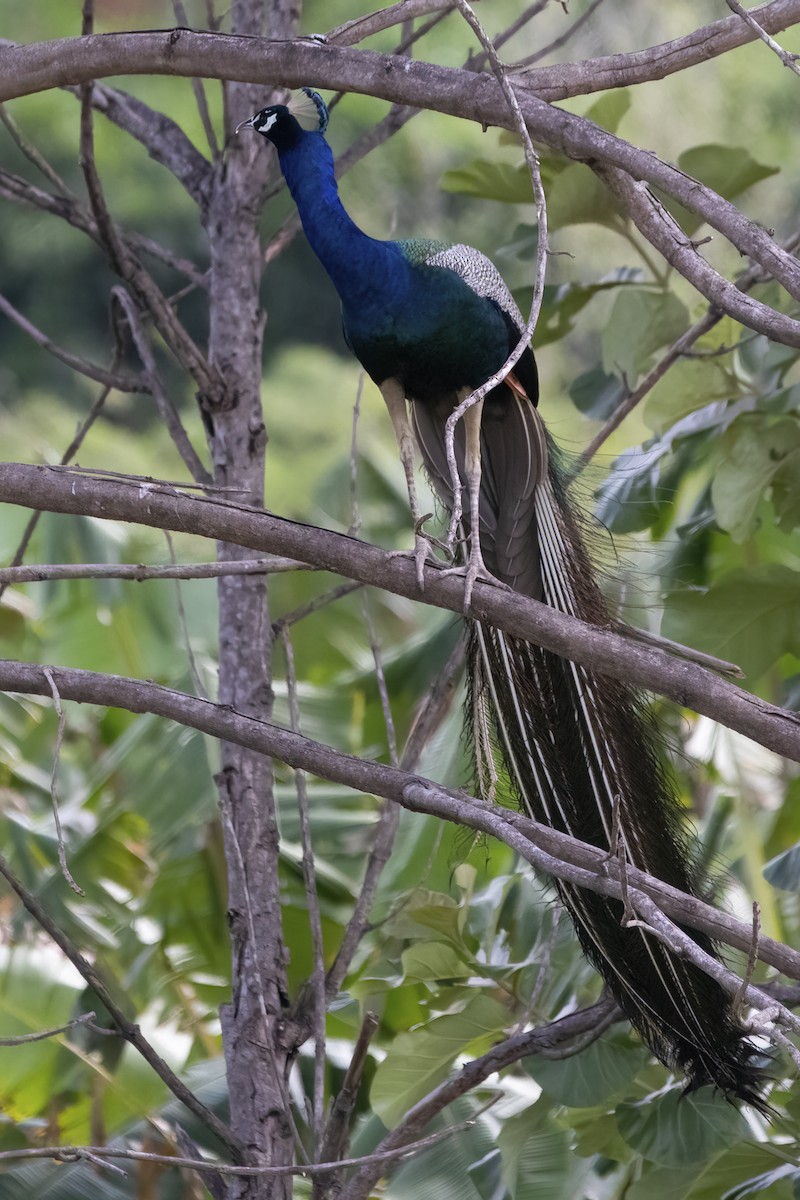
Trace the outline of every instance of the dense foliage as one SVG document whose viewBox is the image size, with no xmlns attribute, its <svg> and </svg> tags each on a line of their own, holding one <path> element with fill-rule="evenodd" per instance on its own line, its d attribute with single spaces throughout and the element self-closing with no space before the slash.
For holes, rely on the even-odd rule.
<svg viewBox="0 0 800 1200">
<path fill-rule="evenodd" d="M 116 981 L 119 1002 L 164 1057 L 215 1112 L 227 1111 L 218 1009 L 230 993 L 225 862 L 214 780 L 220 757 L 215 740 L 150 716 L 67 703 L 63 745 L 54 759 L 59 719 L 49 698 L 0 695 L 0 839 L 12 868 L 76 945 Z M 721 316 L 661 378 L 575 486 L 594 515 L 609 594 L 628 621 L 740 665 L 755 697 L 794 710 L 800 702 L 800 354 Z M 380 1017 L 358 1100 L 351 1155 L 368 1154 L 411 1108 L 461 1064 L 529 1023 L 542 1024 L 597 999 L 600 987 L 547 889 L 504 846 L 470 838 L 467 830 L 404 812 L 359 951 L 327 1019 L 326 1098 L 338 1093 L 366 1011 Z M 620 1023 L 572 1058 L 528 1058 L 456 1100 L 428 1128 L 463 1127 L 395 1169 L 381 1193 L 394 1200 L 456 1200 L 757 1196 L 783 1200 L 800 1194 L 795 1132 L 800 1106 L 791 1060 L 774 1050 L 773 1126 L 702 1091 L 681 1101 L 680 1085 Z M 543 151 L 553 261 L 537 336 L 546 420 L 574 455 L 708 306 L 639 236 L 587 167 Z M 279 514 L 347 531 L 358 517 L 363 538 L 398 548 L 410 540 L 405 486 L 379 396 L 365 386 L 357 429 L 357 484 L 351 488 L 351 422 L 361 387 L 357 366 L 343 355 L 330 288 L 298 238 L 266 271 L 265 409 L 269 441 L 265 504 Z M 671 158 L 785 239 L 796 230 L 795 78 L 760 44 L 703 68 L 689 105 L 683 77 L 569 103 L 599 124 Z M 298 570 L 271 578 L 271 621 L 290 620 L 304 734 L 351 753 L 389 760 L 389 743 L 363 605 L 376 628 L 399 747 L 459 637 L 452 615 L 386 594 L 353 592 L 304 614 L 339 581 Z M 491 253 L 528 304 L 535 242 L 528 176 L 516 139 L 424 113 L 345 177 L 345 201 L 374 234 L 456 235 Z M 794 768 L 751 742 L 669 703 L 658 703 L 682 797 L 725 903 L 746 921 L 757 898 L 764 933 L 792 946 L 800 939 L 800 781 Z M 13 585 L 0 598 L 0 654 L 152 680 L 199 695 L 216 692 L 215 581 L 96 579 Z M 49 1039 L 0 1049 L 0 1149 L 113 1142 L 172 1155 L 176 1120 L 205 1152 L 220 1150 L 131 1047 L 82 1024 Z M 56 342 L 99 362 L 108 361 L 107 269 L 90 241 L 55 218 L 3 201 L 3 295 Z M 3 458 L 56 463 L 101 386 L 68 371 L 4 319 L 0 325 Z M 92 1008 L 101 1027 L 110 1024 L 84 982 L 9 891 L 1 893 L 0 1038 L 53 1029 Z M 332 962 L 354 905 L 382 803 L 320 780 L 307 780 L 325 961 Z M 97 118 L 97 157 L 115 219 L 207 267 L 203 236 L 183 192 L 137 145 Z M 77 563 L 204 561 L 211 551 L 200 539 L 83 517 L 42 516 L 25 561 Z M 125 1164 L 125 1178 L 89 1164 L 10 1163 L 0 1174 L 0 1199 L 106 1197 L 170 1200 L 204 1194 L 197 1177 L 168 1167 Z M 80 465 L 176 480 L 186 476 L 148 396 L 113 392 L 77 455 Z M 290 987 L 296 995 L 313 970 L 295 777 L 277 764 L 281 890 Z M 53 90 L 4 107 L 78 194 L 76 102 Z M 472 784 L 458 693 L 412 769 L 456 788 Z M 203 134 L 188 81 L 146 77 L 124 83 L 177 121 L 201 146 Z M 80 5 L 53 0 L 8 18 L 7 36 L 20 41 L 77 33 Z M 337 151 L 370 125 L 382 107 L 368 98 L 346 97 L 331 121 Z M 109 29 L 170 25 L 168 3 L 97 5 Z M 469 39 L 454 13 L 418 49 L 433 61 L 456 62 Z M 290 1082 L 300 1137 L 310 1147 L 303 1096 L 313 1093 L 314 1047 L 307 1043 Z M 608 0 L 580 53 L 614 48 L 627 6 Z M 314 33 L 371 5 L 308 3 L 302 29 Z M 163 359 L 186 429 L 203 444 L 192 389 Z M 7 506 L 0 524 L 0 558 L 12 560 L 30 513 Z M 711 5 L 675 4 L 660 33 L 719 16 Z M 291 724 L 280 630 L 276 630 L 276 722 Z M 11 138 L 1 131 L 3 167 L 44 186 Z M 75 893 L 60 871 L 51 793 L 54 761 L 61 827 Z M 208 314 L 194 293 L 181 302 L 186 325 L 201 343 Z M 265 241 L 290 212 L 280 191 L 264 212 Z M 511 46 L 518 57 L 551 38 L 534 22 Z M 507 26 L 520 6 L 496 3 L 484 18 L 492 30 Z M 764 281 L 752 293 L 790 311 L 776 284 Z M 688 237 L 701 240 L 708 230 L 674 207 Z M 553 5 L 544 16 L 554 37 L 565 15 Z M 740 269 L 729 246 L 718 264 L 732 276 Z M 746 957 L 729 952 L 726 960 L 742 974 Z M 219 88 L 206 87 L 216 120 Z M 388 50 L 396 29 L 373 43 Z"/>
</svg>

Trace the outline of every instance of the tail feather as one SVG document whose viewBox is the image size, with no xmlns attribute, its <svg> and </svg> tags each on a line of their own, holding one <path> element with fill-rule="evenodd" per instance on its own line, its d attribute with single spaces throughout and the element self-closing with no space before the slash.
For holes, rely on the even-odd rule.
<svg viewBox="0 0 800 1200">
<path fill-rule="evenodd" d="M 607 850 L 616 831 L 627 862 L 692 895 L 699 888 L 676 794 L 663 771 L 650 723 L 635 694 L 626 685 L 479 622 L 472 626 L 470 649 L 472 703 L 490 710 L 502 760 L 519 803 L 532 818 Z M 725 991 L 695 964 L 676 958 L 662 942 L 638 926 L 624 927 L 622 904 L 558 881 L 558 893 L 570 913 L 586 955 L 606 981 L 626 1016 L 659 1059 L 687 1075 L 690 1089 L 713 1083 L 727 1095 L 763 1107 L 759 1095 L 760 1075 L 753 1062 L 755 1053 Z M 579 534 L 552 470 L 535 491 L 544 600 L 557 610 L 603 625 L 610 621 Z M 710 955 L 716 953 L 710 940 L 692 931 L 693 939 Z"/>
</svg>

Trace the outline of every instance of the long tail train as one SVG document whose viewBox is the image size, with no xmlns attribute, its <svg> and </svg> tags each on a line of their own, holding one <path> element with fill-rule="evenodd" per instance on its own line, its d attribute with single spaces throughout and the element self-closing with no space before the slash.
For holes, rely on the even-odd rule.
<svg viewBox="0 0 800 1200">
<path fill-rule="evenodd" d="M 533 819 L 606 850 L 621 849 L 627 862 L 692 895 L 700 886 L 676 793 L 662 766 L 652 721 L 635 692 L 621 681 L 592 671 L 482 622 L 472 622 L 469 644 L 469 705 L 473 727 L 493 727 L 493 740 L 518 803 Z M 601 974 L 627 1018 L 661 1062 L 686 1074 L 690 1090 L 711 1083 L 727 1096 L 766 1108 L 759 1094 L 762 1077 L 754 1062 L 756 1053 L 727 994 L 716 981 L 692 963 L 676 957 L 661 941 L 640 927 L 624 925 L 623 904 L 557 880 L 557 892 L 570 915 L 586 955 Z M 517 590 L 536 594 L 555 609 L 597 625 L 609 626 L 610 618 L 579 529 L 566 500 L 543 423 L 533 406 L 520 399 L 514 441 L 526 433 L 529 461 L 539 466 L 526 476 L 533 503 L 523 496 L 518 511 L 532 510 L 533 522 L 526 517 L 524 535 L 537 545 L 537 572 L 528 564 L 519 569 L 529 580 L 538 574 L 535 590 L 501 567 L 516 560 L 513 551 L 504 552 L 502 520 L 494 522 L 493 514 L 508 507 L 502 496 L 495 507 L 491 499 L 502 483 L 497 461 L 497 436 L 489 429 L 482 447 L 487 501 L 481 512 L 481 540 L 487 561 Z M 450 489 L 443 459 L 441 420 L 416 406 L 416 436 L 437 491 L 447 502 Z M 486 733 L 475 736 L 479 782 L 490 776 L 479 760 Z M 701 949 L 714 956 L 712 941 L 690 930 Z M 522 532 L 510 521 L 507 545 Z"/>
</svg>

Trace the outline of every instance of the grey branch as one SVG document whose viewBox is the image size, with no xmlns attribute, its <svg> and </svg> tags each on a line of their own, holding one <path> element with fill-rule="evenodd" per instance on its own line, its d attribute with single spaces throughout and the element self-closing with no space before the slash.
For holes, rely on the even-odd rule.
<svg viewBox="0 0 800 1200">
<path fill-rule="evenodd" d="M 0 585 L 75 579 L 122 579 L 137 582 L 162 579 L 203 579 L 234 575 L 263 575 L 310 569 L 308 565 L 297 560 L 273 556 L 254 559 L 228 560 L 202 563 L 153 565 L 139 564 L 116 564 L 100 563 L 25 565 L 0 568 Z"/>
<path fill-rule="evenodd" d="M 99 241 L 97 226 L 88 210 L 75 199 L 65 196 L 55 196 L 12 173 L 0 170 L 0 196 L 15 203 L 26 204 L 61 218 L 93 239 Z M 123 231 L 123 237 L 127 245 L 135 252 L 145 254 L 162 262 L 184 275 L 195 285 L 203 288 L 207 288 L 207 276 L 188 260 L 176 255 L 153 239 L 131 231 Z"/>
<path fill-rule="evenodd" d="M 104 385 L 110 389 L 130 393 L 145 393 L 151 390 L 148 383 L 142 376 L 132 376 L 109 371 L 59 346 L 15 308 L 4 296 L 0 293 L 0 312 L 15 323 L 28 337 L 62 363 L 78 373 Z"/>
<path fill-rule="evenodd" d="M 306 84 L 358 92 L 508 129 L 515 127 L 501 88 L 492 77 L 367 51 L 303 40 L 281 41 L 176 30 L 115 34 L 0 49 L 0 100 L 57 86 L 118 73 L 196 75 L 294 87 Z M 541 95 L 520 93 L 520 103 L 531 137 L 575 160 L 605 163 L 664 190 L 720 232 L 741 252 L 756 260 L 796 298 L 800 298 L 800 263 L 782 251 L 766 231 L 747 219 L 735 206 L 710 189 L 666 163 L 582 118 L 546 103 Z M 778 0 L 788 24 L 800 18 L 800 0 Z M 737 17 L 730 18 L 750 38 L 755 36 Z"/>
<path fill-rule="evenodd" d="M 0 501 L 35 509 L 82 514 L 192 533 L 266 553 L 290 557 L 357 581 L 463 614 L 463 581 L 427 566 L 424 593 L 417 586 L 414 564 L 353 538 L 277 517 L 262 510 L 209 497 L 196 497 L 156 484 L 97 478 L 83 472 L 11 463 L 0 465 Z M 747 736 L 779 754 L 800 762 L 800 717 L 744 691 L 692 662 L 672 657 L 668 653 L 577 620 L 520 595 L 501 591 L 483 583 L 475 586 L 472 604 L 475 617 L 605 674 L 671 698 Z"/>
<path fill-rule="evenodd" d="M 70 668 L 49 667 L 62 699 L 118 708 L 137 713 L 148 712 L 176 722 L 363 793 L 382 796 L 414 812 L 424 813 L 471 828 L 505 842 L 536 870 L 607 897 L 619 898 L 622 892 L 618 865 L 601 849 L 529 820 L 520 814 L 444 788 L 410 772 L 375 761 L 363 760 L 268 722 L 236 712 L 230 705 L 221 705 L 141 680 Z M 626 875 L 628 888 L 651 897 L 666 916 L 748 953 L 753 943 L 751 926 L 628 865 Z M 43 666 L 3 659 L 0 663 L 0 690 L 50 696 L 50 686 Z M 800 952 L 766 937 L 759 939 L 758 957 L 791 978 L 800 979 Z M 31 898 L 36 907 L 31 909 L 41 923 L 41 907 Z M 110 1007 L 107 989 L 98 993 Z M 51 933 L 52 921 L 42 925 Z M 86 962 L 81 970 L 94 970 Z"/>
</svg>

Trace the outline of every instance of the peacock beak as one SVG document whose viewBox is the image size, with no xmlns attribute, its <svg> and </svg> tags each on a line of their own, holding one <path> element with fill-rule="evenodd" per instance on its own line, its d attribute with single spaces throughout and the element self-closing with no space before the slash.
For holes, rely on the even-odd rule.
<svg viewBox="0 0 800 1200">
<path fill-rule="evenodd" d="M 255 117 L 252 117 L 239 123 L 236 128 L 235 133 L 237 134 L 244 128 L 254 128 L 254 123 Z"/>
</svg>

